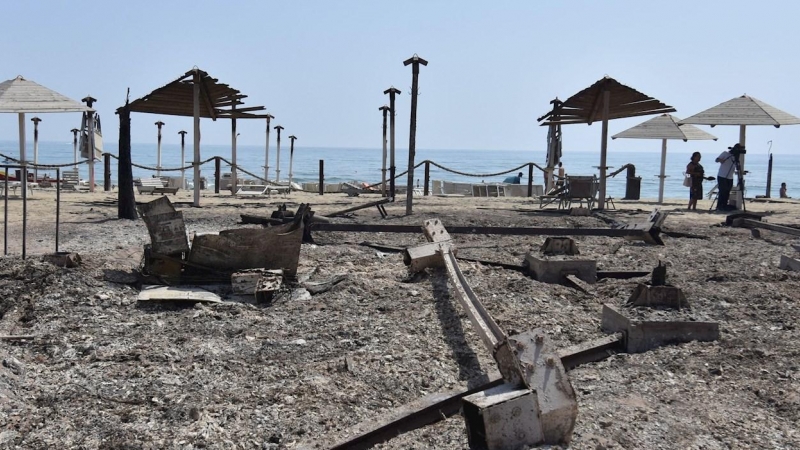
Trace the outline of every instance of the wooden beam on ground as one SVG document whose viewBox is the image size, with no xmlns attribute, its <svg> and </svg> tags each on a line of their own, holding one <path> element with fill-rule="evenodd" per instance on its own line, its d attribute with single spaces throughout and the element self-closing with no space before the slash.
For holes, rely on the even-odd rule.
<svg viewBox="0 0 800 450">
<path fill-rule="evenodd" d="M 375 206 L 383 205 L 384 204 L 389 203 L 393 200 L 389 198 L 383 198 L 383 199 L 359 205 L 355 206 L 342 210 L 331 213 L 325 214 L 326 217 L 335 217 L 360 210 Z M 416 228 L 415 232 L 419 232 L 419 227 L 414 227 Z"/>
<path fill-rule="evenodd" d="M 624 352 L 624 333 L 615 333 L 575 345 L 559 351 L 559 355 L 564 367 L 568 371 L 582 364 L 599 361 L 619 352 Z"/>
<path fill-rule="evenodd" d="M 448 226 L 447 231 L 452 234 L 477 234 L 500 235 L 529 236 L 595 236 L 618 237 L 643 237 L 649 230 L 639 229 L 578 228 L 516 227 L 477 226 Z M 329 223 L 311 224 L 311 231 L 334 232 L 364 232 L 387 233 L 417 233 L 421 231 L 420 227 L 412 225 L 384 225 Z"/>
<path fill-rule="evenodd" d="M 763 222 L 751 219 L 733 219 L 733 227 L 758 228 L 773 231 L 796 236 L 800 236 L 800 229 L 780 225 Z"/>
</svg>

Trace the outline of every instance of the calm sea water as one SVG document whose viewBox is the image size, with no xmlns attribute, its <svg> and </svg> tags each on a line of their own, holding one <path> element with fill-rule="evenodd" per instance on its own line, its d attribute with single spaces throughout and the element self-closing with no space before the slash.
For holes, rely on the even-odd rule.
<svg viewBox="0 0 800 450">
<path fill-rule="evenodd" d="M 319 148 L 295 147 L 292 179 L 298 183 L 318 181 L 319 160 L 325 160 L 325 180 L 329 183 L 354 180 L 358 181 L 379 182 L 381 177 L 382 151 L 378 149 Z M 429 159 L 457 171 L 480 175 L 508 170 L 529 162 L 545 165 L 544 151 L 484 150 L 433 150 L 421 149 L 416 152 L 416 162 Z M 641 198 L 657 198 L 660 163 L 660 148 L 651 152 L 609 152 L 608 165 L 616 169 L 629 162 L 636 166 L 636 175 L 641 177 Z M 781 182 L 787 182 L 790 195 L 800 196 L 800 185 L 794 185 L 800 170 L 800 155 L 778 154 L 774 156 L 772 195 L 777 196 Z M 682 185 L 682 175 L 691 153 L 671 149 L 667 157 L 665 193 L 666 198 L 688 198 L 688 189 Z M 750 152 L 746 158 L 748 196 L 765 195 L 768 155 Z M 562 160 L 567 174 L 585 175 L 598 174 L 599 154 L 595 152 L 565 151 Z M 43 164 L 57 164 L 73 162 L 72 142 L 40 142 L 39 147 L 39 162 Z M 265 147 L 241 145 L 237 147 L 238 166 L 263 177 Z M 431 166 L 431 178 L 453 181 L 478 182 L 501 182 L 505 176 L 487 176 L 470 177 L 446 172 Z M 156 166 L 156 144 L 132 144 L 133 163 L 149 166 Z M 162 148 L 162 167 L 172 168 L 181 166 L 180 145 L 164 144 Z M 203 145 L 201 149 L 201 160 L 217 155 L 230 159 L 230 145 Z M 623 198 L 625 190 L 626 171 L 608 181 L 608 192 L 616 198 Z M 289 169 L 289 145 L 281 148 L 281 181 L 287 180 Z M 0 153 L 18 158 L 18 143 L 11 141 L 0 141 Z M 705 154 L 703 162 L 708 175 L 715 176 L 718 166 L 713 160 L 717 155 Z M 396 151 L 398 173 L 408 169 L 408 154 L 406 150 Z M 270 178 L 275 179 L 276 150 L 273 142 L 270 148 Z M 213 182 L 214 166 L 212 161 L 201 167 L 201 174 Z M 150 177 L 154 172 L 134 167 L 134 177 Z M 534 183 L 542 184 L 542 173 L 534 168 Z M 424 176 L 423 166 L 415 171 L 415 178 L 421 183 Z M 117 162 L 112 159 L 112 181 L 116 183 Z M 88 178 L 88 165 L 80 165 L 81 178 Z M 102 161 L 96 167 L 98 180 L 102 180 Z M 29 161 L 33 159 L 32 145 L 29 141 L 27 152 Z M 106 150 L 116 154 L 116 146 L 106 144 Z M 191 148 L 187 145 L 186 159 L 191 160 Z M 713 186 L 713 182 L 706 182 L 706 191 Z M 174 175 L 180 172 L 162 172 L 163 175 Z M 403 177 L 397 184 L 405 184 L 407 178 Z M 187 177 L 191 177 L 191 170 L 187 170 Z M 522 170 L 527 178 L 527 167 Z"/>
</svg>

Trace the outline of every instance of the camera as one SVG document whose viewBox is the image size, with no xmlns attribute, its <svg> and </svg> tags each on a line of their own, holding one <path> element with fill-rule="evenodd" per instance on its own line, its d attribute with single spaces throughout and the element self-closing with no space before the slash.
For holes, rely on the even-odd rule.
<svg viewBox="0 0 800 450">
<path fill-rule="evenodd" d="M 737 158 L 741 155 L 746 154 L 746 149 L 745 147 L 740 145 L 741 144 L 735 144 L 734 146 L 729 148 L 730 152 L 733 156 Z"/>
</svg>

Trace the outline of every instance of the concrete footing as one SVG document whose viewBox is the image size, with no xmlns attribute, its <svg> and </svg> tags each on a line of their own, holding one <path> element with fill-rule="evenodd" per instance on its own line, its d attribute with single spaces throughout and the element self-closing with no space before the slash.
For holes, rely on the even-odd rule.
<svg viewBox="0 0 800 450">
<path fill-rule="evenodd" d="M 589 283 L 595 283 L 597 279 L 596 260 L 584 260 L 566 257 L 538 258 L 528 253 L 525 257 L 523 264 L 526 268 L 528 275 L 541 282 L 556 284 L 561 284 L 565 282 L 566 275 L 574 275 L 583 281 Z"/>
<path fill-rule="evenodd" d="M 607 333 L 623 332 L 625 337 L 625 348 L 628 353 L 639 353 L 665 345 L 695 341 L 714 341 L 719 339 L 719 323 L 710 322 L 671 321 L 667 322 L 655 321 L 635 321 L 628 318 L 618 309 L 612 305 L 604 304 L 602 312 L 602 330 Z"/>
<path fill-rule="evenodd" d="M 566 443 L 570 441 L 577 416 L 577 400 L 559 354 L 546 337 L 543 330 L 538 329 L 510 337 L 509 341 L 525 374 L 527 387 L 507 383 L 499 387 L 469 396 L 464 398 L 464 415 L 467 425 L 470 444 L 473 448 L 486 448 L 490 450 L 518 448 L 524 446 Z"/>
</svg>

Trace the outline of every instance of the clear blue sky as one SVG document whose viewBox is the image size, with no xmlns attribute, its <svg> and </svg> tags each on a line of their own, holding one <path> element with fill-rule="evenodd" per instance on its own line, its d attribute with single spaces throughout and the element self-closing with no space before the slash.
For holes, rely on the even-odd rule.
<svg viewBox="0 0 800 450">
<path fill-rule="evenodd" d="M 392 85 L 404 91 L 398 102 L 398 147 L 408 147 L 411 70 L 401 62 L 416 52 L 430 63 L 421 69 L 417 148 L 456 149 L 521 149 L 543 154 L 547 131 L 535 119 L 549 110 L 552 97 L 566 98 L 606 75 L 678 108 L 677 116 L 683 118 L 745 93 L 793 114 L 800 115 L 799 2 L 793 1 L 579 1 L 557 2 L 521 1 L 286 1 L 197 1 L 192 2 L 162 1 L 5 2 L 0 20 L 0 81 L 21 75 L 77 100 L 89 94 L 99 99 L 97 106 L 103 119 L 107 150 L 115 151 L 118 125 L 114 110 L 123 104 L 128 86 L 133 100 L 178 77 L 195 65 L 248 95 L 247 105 L 265 105 L 288 134 L 297 134 L 299 146 L 380 147 L 381 105 L 389 101 L 382 91 Z M 800 126 L 783 128 L 750 127 L 747 140 L 751 151 L 766 151 L 768 139 L 774 141 L 773 152 L 800 151 Z M 133 113 L 133 142 L 156 142 L 155 121 L 165 121 L 165 141 L 177 143 L 179 129 L 191 130 L 191 119 Z M 565 150 L 598 150 L 601 128 L 599 124 L 564 127 Z M 50 141 L 71 140 L 69 130 L 79 124 L 78 114 L 42 115 L 41 138 Z M 720 137 L 719 143 L 671 143 L 669 148 L 694 149 L 715 153 L 739 139 L 736 127 L 702 128 Z M 203 143 L 224 144 L 230 142 L 230 122 L 202 120 Z M 264 145 L 264 121 L 240 123 L 240 144 Z M 618 140 L 611 143 L 612 151 L 659 151 L 658 141 Z M 1 114 L 0 140 L 17 140 L 16 115 Z M 617 133 L 649 117 L 611 121 L 610 134 Z"/>
</svg>

